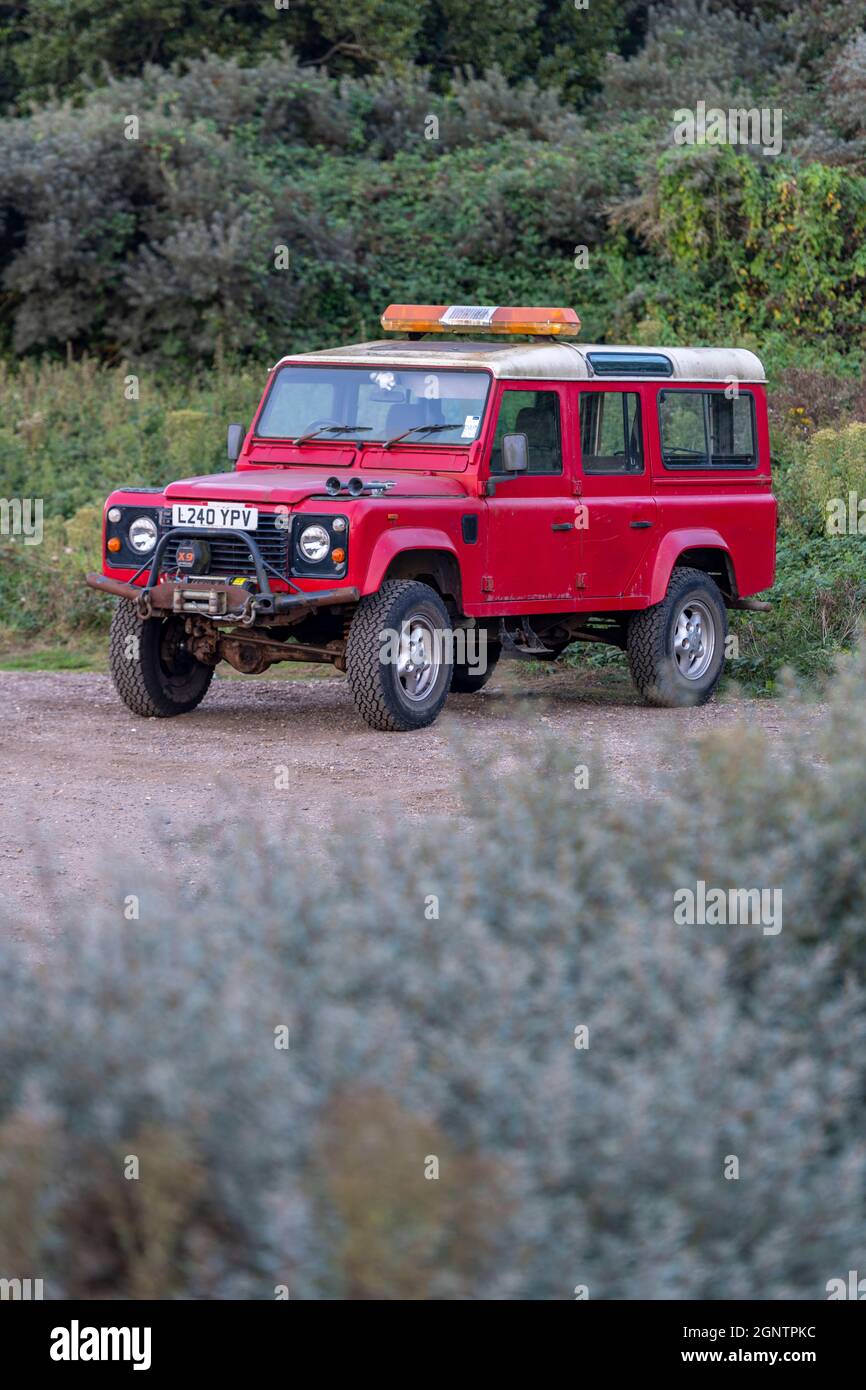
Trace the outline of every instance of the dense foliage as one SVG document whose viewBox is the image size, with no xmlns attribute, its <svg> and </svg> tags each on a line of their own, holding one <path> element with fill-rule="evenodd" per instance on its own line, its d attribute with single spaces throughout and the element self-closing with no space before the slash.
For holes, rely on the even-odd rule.
<svg viewBox="0 0 866 1390">
<path fill-rule="evenodd" d="M 651 803 L 607 795 L 590 751 L 551 749 L 544 761 L 464 790 L 473 819 L 472 854 L 455 865 L 452 837 L 435 820 L 364 840 L 353 825 L 300 845 L 291 806 L 263 768 L 262 796 L 219 842 L 196 848 L 202 869 L 194 886 L 170 868 L 178 826 L 167 826 L 159 876 L 113 866 L 98 908 L 57 895 L 57 937 L 46 967 L 33 966 L 0 931 L 3 1028 L 0 1034 L 0 1268 L 44 1273 L 47 1297 L 271 1297 L 280 1285 L 294 1298 L 570 1298 L 581 1284 L 592 1298 L 823 1299 L 828 1281 L 861 1264 L 866 1225 L 862 1119 L 866 1078 L 866 871 L 858 847 L 866 835 L 866 722 L 862 662 L 841 685 L 824 745 L 780 758 L 748 731 L 711 737 L 692 766 L 678 746 L 672 785 Z M 781 929 L 675 925 L 674 893 L 697 884 L 782 890 Z M 574 758 L 590 766 L 590 789 L 575 791 Z"/>
<path fill-rule="evenodd" d="M 861 110 L 866 70 L 866 5 L 725 5 L 706 0 L 622 7 L 596 0 L 584 11 L 563 0 L 521 5 L 316 0 L 281 11 L 264 6 L 148 0 L 146 25 L 130 0 L 101 5 L 32 0 L 6 19 L 6 59 L 22 83 L 16 106 L 0 125 L 0 342 L 16 353 L 67 351 L 195 364 L 218 350 L 262 353 L 372 332 L 390 299 L 575 302 L 591 336 L 702 340 L 776 337 L 794 349 L 862 353 L 866 148 Z M 698 101 L 767 106 L 783 115 L 784 138 L 778 159 L 754 145 L 680 147 L 673 143 L 673 113 Z"/>
<path fill-rule="evenodd" d="M 240 0 L 21 0 L 0 5 L 0 102 L 21 108 L 55 94 L 78 94 L 107 71 L 120 75 L 136 75 L 147 63 L 166 67 L 209 52 L 250 64 L 289 43 L 307 67 L 326 63 L 336 73 L 363 73 L 386 63 L 418 64 L 447 79 L 454 67 L 499 65 L 510 78 L 537 75 L 579 99 L 596 86 L 607 51 L 630 43 L 629 28 L 642 26 L 647 5 L 636 1 L 596 0 L 582 8 L 571 0 L 523 0 L 520 5 L 501 5 L 495 0 Z"/>
</svg>

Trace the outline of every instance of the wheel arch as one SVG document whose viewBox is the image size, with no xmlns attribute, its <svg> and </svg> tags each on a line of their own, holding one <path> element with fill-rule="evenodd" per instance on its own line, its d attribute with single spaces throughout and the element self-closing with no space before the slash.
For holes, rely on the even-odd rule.
<svg viewBox="0 0 866 1390">
<path fill-rule="evenodd" d="M 379 557 L 379 564 L 371 564 L 365 592 L 375 592 L 388 580 L 415 580 L 429 585 L 447 603 L 452 605 L 457 612 L 463 612 L 462 579 L 459 560 L 455 551 L 448 544 L 416 544 L 393 551 L 390 555 Z"/>
<path fill-rule="evenodd" d="M 700 570 L 713 578 L 726 599 L 737 598 L 738 592 L 735 565 L 729 548 L 720 533 L 706 528 L 698 531 L 671 532 L 662 541 L 657 554 L 651 582 L 650 604 L 660 603 L 665 596 L 674 569 L 685 568 Z"/>
</svg>

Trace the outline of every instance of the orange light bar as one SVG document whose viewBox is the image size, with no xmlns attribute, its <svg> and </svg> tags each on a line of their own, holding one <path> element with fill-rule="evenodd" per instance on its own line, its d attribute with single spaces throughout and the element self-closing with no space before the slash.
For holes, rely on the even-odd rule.
<svg viewBox="0 0 866 1390">
<path fill-rule="evenodd" d="M 576 337 L 580 330 L 580 320 L 574 309 L 557 307 L 539 307 L 390 305 L 382 316 L 381 323 L 384 330 L 415 333 L 468 331 L 478 333 L 546 335 Z"/>
</svg>

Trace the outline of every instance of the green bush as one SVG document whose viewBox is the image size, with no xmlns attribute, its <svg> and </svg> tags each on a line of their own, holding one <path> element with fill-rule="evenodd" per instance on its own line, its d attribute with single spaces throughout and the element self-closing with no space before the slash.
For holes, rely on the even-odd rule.
<svg viewBox="0 0 866 1390">
<path fill-rule="evenodd" d="M 101 570 L 102 507 L 93 505 L 79 508 L 69 520 L 48 518 L 40 544 L 31 546 L 19 538 L 0 538 L 0 632 L 21 642 L 41 637 L 57 642 L 68 641 L 89 631 L 106 632 L 114 601 L 87 588 L 83 579 L 87 573 Z"/>
<path fill-rule="evenodd" d="M 106 632 L 113 602 L 84 587 L 83 576 L 101 568 L 101 521 L 104 498 L 119 485 L 162 485 L 175 478 L 219 471 L 229 466 L 225 457 L 225 429 L 230 418 L 249 421 L 263 388 L 264 374 L 221 367 L 200 380 L 167 379 L 144 371 L 137 379 L 138 399 L 129 399 L 130 375 L 127 366 L 107 370 L 92 362 L 23 364 L 14 372 L 0 364 L 0 395 L 4 408 L 0 423 L 0 497 L 41 501 L 46 530 L 41 544 L 24 544 L 21 539 L 0 538 L 0 633 L 17 646 L 35 641 L 70 642 L 83 632 Z"/>
<path fill-rule="evenodd" d="M 612 135 L 587 152 L 576 116 L 530 83 L 512 92 L 495 72 L 484 79 L 459 78 L 450 98 L 435 100 L 424 77 L 384 75 L 359 82 L 332 83 L 288 60 L 265 62 L 253 78 L 233 63 L 202 62 L 177 82 L 157 73 L 98 92 L 79 110 L 58 108 L 0 124 L 6 155 L 0 170 L 0 342 L 17 354 L 59 351 L 176 365 L 212 360 L 218 351 L 272 358 L 278 349 L 317 346 L 375 331 L 387 302 L 496 294 L 500 301 L 604 299 L 609 283 L 602 263 L 591 285 L 573 263 L 577 244 L 598 245 L 605 227 L 604 205 L 628 156 Z M 129 113 L 141 120 L 137 139 L 124 138 Z M 438 139 L 426 139 L 429 115 L 440 121 Z M 288 268 L 277 267 L 281 247 L 288 248 Z"/>
<path fill-rule="evenodd" d="M 863 352 L 864 277 L 866 273 L 866 176 L 816 163 L 801 164 L 785 156 L 761 161 L 730 146 L 689 146 L 667 152 L 642 169 L 640 194 L 621 203 L 616 219 L 655 252 L 655 260 L 643 296 L 643 311 L 662 321 L 676 341 L 737 339 L 746 332 L 759 342 L 778 330 L 803 348 L 820 342 L 853 355 Z"/>
<path fill-rule="evenodd" d="M 131 384 L 128 366 L 106 369 L 91 360 L 67 365 L 47 362 L 37 366 L 26 362 L 13 372 L 0 363 L 0 398 L 4 403 L 0 426 L 0 497 L 41 497 L 46 516 L 70 516 L 78 507 L 99 503 L 118 485 L 162 485 L 176 478 L 226 469 L 225 434 L 229 420 L 250 420 L 264 385 L 264 370 L 220 368 L 204 377 L 187 379 L 144 371 Z"/>
<path fill-rule="evenodd" d="M 254 65 L 291 43 L 308 71 L 317 66 L 337 77 L 360 77 L 377 72 L 383 63 L 420 66 L 446 85 L 454 69 L 471 64 L 478 70 L 497 64 L 513 80 L 538 76 L 545 85 L 561 87 L 572 101 L 585 102 L 600 84 L 608 55 L 628 33 L 630 17 L 615 0 L 598 0 L 579 11 L 572 0 L 526 0 L 519 6 L 503 7 L 494 0 L 312 0 L 307 4 L 264 5 L 249 0 L 87 0 L 22 0 L 17 4 L 0 3 L 0 110 L 9 105 L 22 109 L 55 96 L 78 96 L 107 75 L 134 77 L 152 64 L 184 70 L 208 53 Z"/>
<path fill-rule="evenodd" d="M 866 1069 L 866 868 L 857 848 L 866 838 L 866 665 L 861 658 L 840 682 L 824 740 L 780 757 L 754 732 L 710 736 L 692 761 L 677 746 L 674 778 L 661 798 L 609 797 L 590 749 L 554 749 L 494 780 L 466 779 L 467 841 L 457 859 L 449 826 L 433 821 L 366 838 L 347 825 L 309 843 L 285 832 L 292 815 L 263 767 L 260 804 L 196 849 L 202 871 L 192 887 L 157 838 L 158 875 L 107 862 L 100 906 L 57 897 L 56 941 L 41 966 L 0 933 L 0 1266 L 42 1272 L 51 1297 L 272 1297 L 278 1285 L 297 1298 L 568 1298 L 583 1284 L 593 1298 L 814 1299 L 861 1260 L 865 1227 L 862 1116 Z M 675 925 L 674 894 L 696 884 L 782 890 L 781 928 Z M 575 791 L 574 759 L 590 766 L 590 790 Z M 131 1157 L 140 1163 L 137 1182 L 125 1177 Z M 740 1179 L 724 1177 L 734 1155 Z M 437 1157 L 439 1181 L 424 1179 Z M 585 1025 L 589 1047 L 574 1046 Z"/>
<path fill-rule="evenodd" d="M 838 429 L 824 429 L 815 433 L 804 451 L 799 472 L 799 483 L 804 501 L 804 523 L 809 531 L 835 537 L 852 534 L 866 534 L 866 516 L 860 532 L 859 498 L 866 500 L 866 423 L 857 421 Z"/>
<path fill-rule="evenodd" d="M 831 676 L 840 654 L 853 645 L 862 631 L 866 614 L 866 544 L 857 537 L 803 538 L 782 535 L 778 543 L 776 583 L 765 596 L 773 603 L 769 614 L 730 613 L 731 629 L 739 641 L 738 655 L 727 667 L 729 675 L 753 691 L 778 693 L 780 673 L 786 668 L 811 681 Z"/>
<path fill-rule="evenodd" d="M 788 365 L 771 371 L 771 387 L 768 400 L 773 453 L 790 450 L 795 442 L 807 439 L 818 429 L 840 426 L 850 419 L 866 420 L 866 383 L 857 369 L 859 364 L 854 360 L 839 365 L 838 370 L 825 365 L 818 367 Z"/>
<path fill-rule="evenodd" d="M 253 69 L 215 56 L 189 61 L 182 72 L 148 67 L 133 77 L 113 78 L 74 107 L 68 102 L 0 123 L 0 345 L 18 354 L 71 352 L 176 365 L 213 360 L 221 345 L 233 355 L 272 356 L 277 346 L 311 347 L 372 331 L 387 302 L 466 298 L 499 302 L 575 302 L 584 318 L 586 336 L 695 341 L 778 341 L 800 357 L 863 354 L 866 180 L 852 154 L 851 167 L 832 166 L 793 148 L 777 161 L 731 148 L 670 149 L 671 120 L 654 110 L 613 123 L 602 108 L 577 115 L 557 86 L 501 68 L 458 72 L 441 88 L 429 72 L 406 65 L 338 79 L 286 52 L 262 56 Z M 590 248 L 589 270 L 575 268 L 576 247 Z M 276 268 L 279 247 L 289 249 L 288 269 Z M 127 138 L 130 115 L 141 123 L 135 139 Z"/>
</svg>

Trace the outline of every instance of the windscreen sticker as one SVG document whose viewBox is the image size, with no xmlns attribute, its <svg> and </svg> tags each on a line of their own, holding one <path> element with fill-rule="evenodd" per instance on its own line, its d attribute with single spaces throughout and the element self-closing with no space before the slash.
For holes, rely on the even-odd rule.
<svg viewBox="0 0 866 1390">
<path fill-rule="evenodd" d="M 396 384 L 396 378 L 394 373 L 390 371 L 377 371 L 369 373 L 369 379 L 379 386 L 380 389 L 387 391 L 393 390 Z"/>
<path fill-rule="evenodd" d="M 464 426 L 461 437 L 465 439 L 474 439 L 477 434 L 480 422 L 480 416 L 470 415 L 465 416 Z"/>
</svg>

